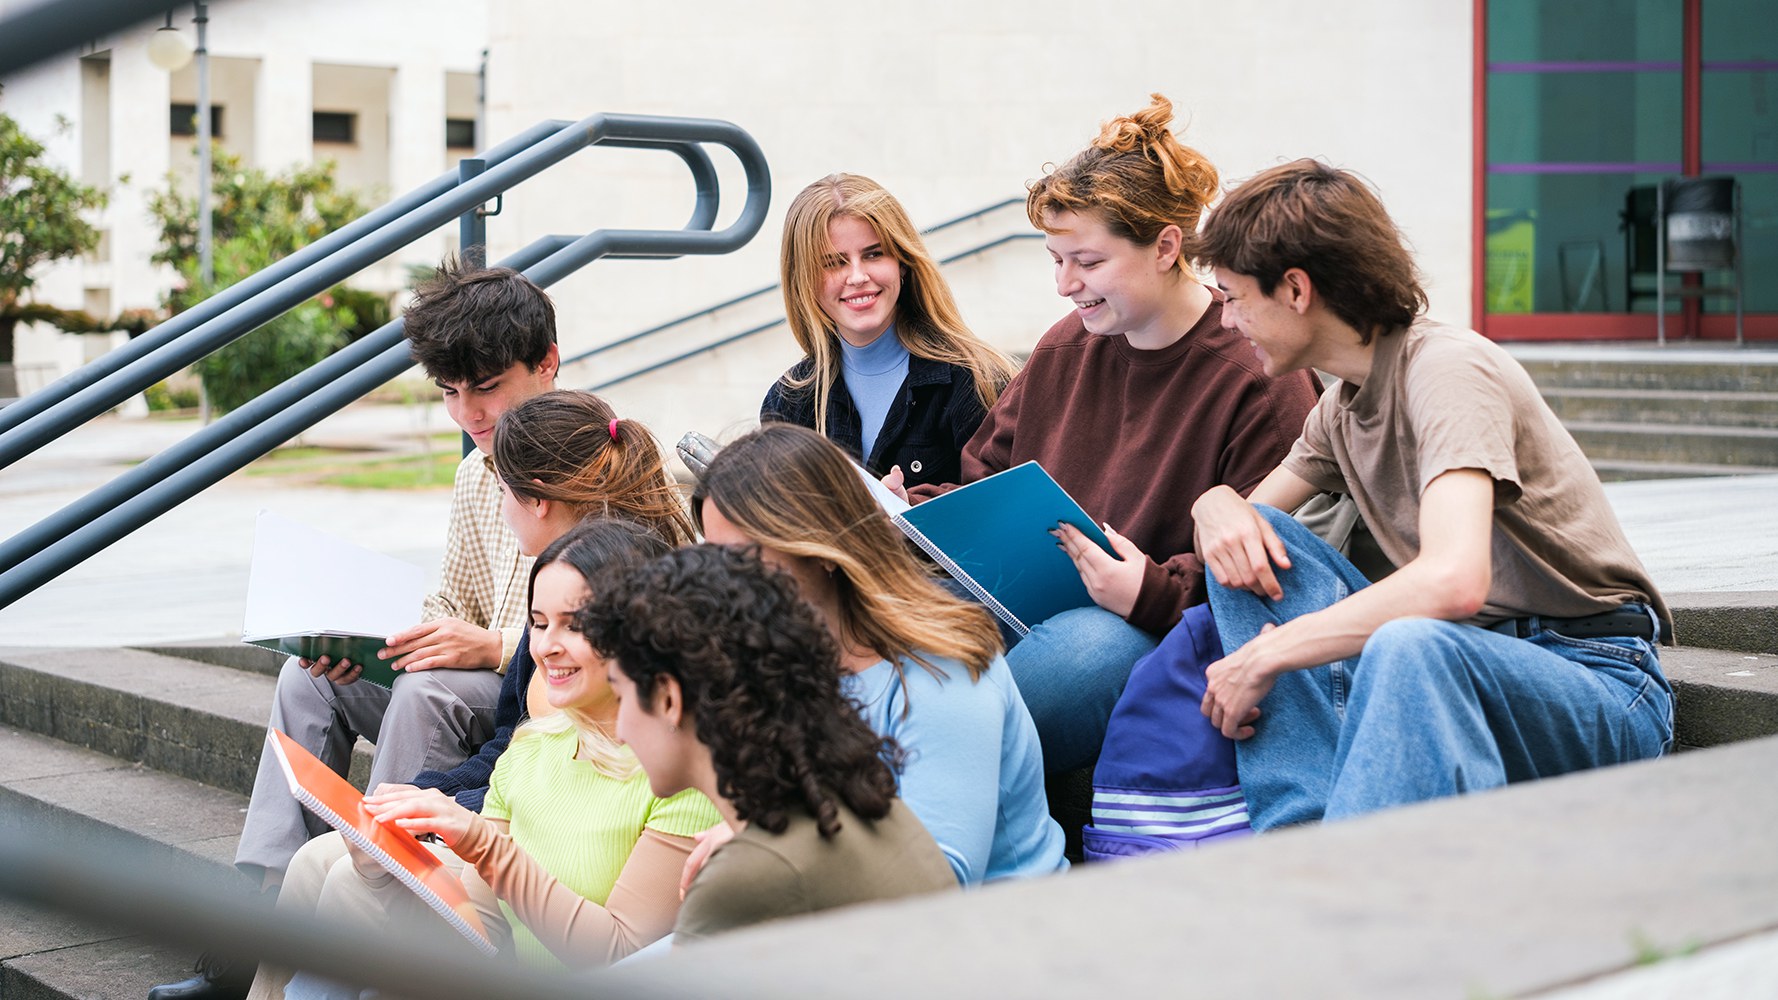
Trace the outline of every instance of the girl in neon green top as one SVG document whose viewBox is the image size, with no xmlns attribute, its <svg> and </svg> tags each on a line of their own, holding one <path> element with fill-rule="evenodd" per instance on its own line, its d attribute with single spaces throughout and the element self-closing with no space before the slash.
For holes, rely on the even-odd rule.
<svg viewBox="0 0 1778 1000">
<path fill-rule="evenodd" d="M 476 815 L 436 790 L 404 788 L 366 798 L 369 811 L 414 833 L 433 833 L 469 865 L 464 877 L 497 944 L 510 932 L 512 947 L 522 957 L 579 966 L 604 965 L 665 935 L 678 913 L 678 875 L 693 844 L 692 835 L 717 823 L 718 814 L 706 796 L 691 790 L 664 799 L 655 797 L 633 754 L 611 737 L 617 707 L 602 661 L 572 624 L 573 612 L 591 599 L 588 582 L 596 573 L 636 565 L 669 550 L 656 534 L 626 521 L 600 520 L 582 524 L 542 551 L 531 578 L 531 653 L 546 681 L 546 697 L 558 713 L 524 724 L 496 765 L 482 814 Z M 406 892 L 368 858 L 353 858 L 358 871 L 369 883 L 388 882 L 387 892 Z"/>
</svg>

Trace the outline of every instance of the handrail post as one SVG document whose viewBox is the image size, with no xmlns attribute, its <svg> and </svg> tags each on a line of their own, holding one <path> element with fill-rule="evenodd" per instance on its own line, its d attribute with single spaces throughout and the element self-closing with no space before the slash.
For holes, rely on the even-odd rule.
<svg viewBox="0 0 1778 1000">
<path fill-rule="evenodd" d="M 486 265 L 486 223 L 481 204 L 466 210 L 459 218 L 459 255 L 467 266 L 478 269 Z M 459 184 L 465 184 L 486 170 L 486 160 L 470 157 L 458 162 Z"/>
<path fill-rule="evenodd" d="M 487 257 L 486 219 L 482 211 L 482 204 L 467 208 L 459 218 L 459 256 L 466 267 L 479 269 L 485 266 Z M 465 184 L 486 171 L 486 162 L 481 158 L 467 157 L 458 162 L 459 184 Z M 464 431 L 460 436 L 461 455 L 466 458 L 476 447 L 472 437 Z"/>
</svg>

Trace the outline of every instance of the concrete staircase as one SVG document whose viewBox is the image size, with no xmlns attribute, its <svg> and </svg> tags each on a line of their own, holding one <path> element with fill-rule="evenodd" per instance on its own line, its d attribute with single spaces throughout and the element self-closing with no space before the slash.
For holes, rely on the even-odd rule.
<svg viewBox="0 0 1778 1000">
<path fill-rule="evenodd" d="M 1572 433 L 1603 478 L 1611 480 L 1767 473 L 1778 473 L 1778 352 L 1721 350 L 1579 347 L 1564 345 L 1512 345 L 1508 348 L 1533 376 L 1548 403 Z"/>
<path fill-rule="evenodd" d="M 234 851 L 263 736 L 278 657 L 246 646 L 201 645 L 150 649 L 0 649 L 0 838 L 49 831 L 72 847 L 122 837 L 140 847 L 149 862 L 211 875 L 226 871 Z M 1679 742 L 1686 748 L 1716 747 L 1778 734 L 1778 593 L 1673 596 L 1681 634 L 1692 645 L 1667 652 L 1662 660 L 1679 693 Z M 142 996 L 150 985 L 184 977 L 194 956 L 172 953 L 141 938 L 0 902 L 0 1000 Z M 1452 876 L 1449 839 L 1464 833 L 1474 805 L 1453 801 L 1416 809 L 1417 835 L 1394 844 L 1389 878 L 1437 882 Z M 1113 893 L 1128 880 L 1091 872 L 1017 888 L 1019 892 L 1073 898 L 1092 885 Z M 1348 825 L 1278 837 L 1278 858 L 1296 857 L 1286 845 L 1350 837 Z M 1611 772 L 1562 779 L 1575 795 L 1611 798 Z M 1111 969 L 1121 957 L 1081 946 L 1070 961 L 1078 970 Z M 1756 930 L 1738 909 L 1709 924 L 1720 937 Z M 1522 985 L 1554 986 L 1570 974 L 1556 964 Z M 1269 864 L 1268 837 L 1240 855 L 1263 869 Z M 1706 861 L 1678 850 L 1658 860 L 1668 870 Z M 1770 799 L 1769 773 L 1734 794 Z M 1712 893 L 1727 891 L 1702 884 L 1692 907 L 1710 913 Z M 1647 765 L 1652 772 L 1682 766 L 1688 755 Z M 359 753 L 354 775 L 361 785 L 369 756 Z M 1341 904 L 1351 913 L 1366 913 L 1364 899 Z M 1529 786 L 1492 794 L 1507 797 L 1538 791 Z M 1696 805 L 1674 800 L 1670 809 L 1690 812 Z M 1522 983 L 1518 969 L 1496 981 Z M 1425 995 L 1378 989 L 1370 995 Z M 1402 980 L 1424 987 L 1425 977 Z"/>
</svg>

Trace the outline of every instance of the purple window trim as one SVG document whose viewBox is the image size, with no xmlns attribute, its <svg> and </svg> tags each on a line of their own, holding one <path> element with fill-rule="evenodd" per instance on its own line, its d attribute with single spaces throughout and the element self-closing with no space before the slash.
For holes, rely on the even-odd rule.
<svg viewBox="0 0 1778 1000">
<path fill-rule="evenodd" d="M 1643 72 L 1679 72 L 1684 67 L 1680 61 L 1646 60 L 1602 60 L 1590 61 L 1575 60 L 1571 61 L 1494 61 L 1487 64 L 1489 72 L 1504 73 L 1620 73 Z M 1707 72 L 1778 72 L 1778 60 L 1731 60 L 1702 63 L 1702 69 Z"/>
<path fill-rule="evenodd" d="M 1511 73 L 1607 73 L 1679 71 L 1683 68 L 1680 60 L 1666 61 L 1490 61 L 1487 67 L 1490 72 Z"/>
<path fill-rule="evenodd" d="M 1679 163 L 1587 162 L 1521 162 L 1488 164 L 1487 173 L 1520 175 L 1533 174 L 1681 174 L 1683 166 Z M 1702 169 L 1703 174 L 1737 174 L 1778 173 L 1778 162 L 1724 162 L 1704 162 Z"/>
<path fill-rule="evenodd" d="M 1491 174 L 1634 174 L 1638 173 L 1661 174 L 1679 174 L 1683 165 L 1676 161 L 1666 163 L 1601 162 L 1543 163 L 1536 162 L 1504 163 L 1489 164 L 1486 171 Z"/>
</svg>

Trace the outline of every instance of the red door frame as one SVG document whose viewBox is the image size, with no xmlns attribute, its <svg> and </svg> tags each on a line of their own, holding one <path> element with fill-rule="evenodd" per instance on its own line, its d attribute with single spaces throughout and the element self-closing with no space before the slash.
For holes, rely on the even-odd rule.
<svg viewBox="0 0 1778 1000">
<path fill-rule="evenodd" d="M 1653 314 L 1619 313 L 1566 313 L 1488 314 L 1485 310 L 1487 151 L 1488 0 L 1473 0 L 1472 123 L 1471 315 L 1473 328 L 1494 340 L 1526 341 L 1655 340 L 1657 320 Z M 1682 159 L 1684 176 L 1697 176 L 1702 172 L 1701 151 L 1702 81 L 1702 0 L 1683 0 L 1682 89 Z M 1685 297 L 1677 323 L 1669 323 L 1669 330 L 1687 338 L 1709 341 L 1734 339 L 1733 315 L 1702 314 L 1700 300 Z M 1746 314 L 1743 326 L 1747 339 L 1778 340 L 1778 314 Z M 1697 281 L 1697 275 L 1687 275 L 1687 281 Z"/>
</svg>

